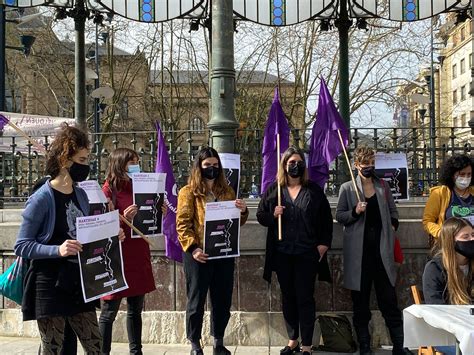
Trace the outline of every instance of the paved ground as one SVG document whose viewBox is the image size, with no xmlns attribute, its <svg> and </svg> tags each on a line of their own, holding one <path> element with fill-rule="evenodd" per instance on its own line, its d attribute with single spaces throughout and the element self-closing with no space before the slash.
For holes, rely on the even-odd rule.
<svg viewBox="0 0 474 355">
<path fill-rule="evenodd" d="M 4 337 L 0 337 L 0 353 L 10 355 L 14 354 L 33 355 L 37 355 L 38 350 L 39 340 L 34 338 Z M 189 345 L 168 345 L 146 344 L 143 349 L 144 354 L 157 355 L 188 355 L 190 350 Z M 234 355 L 278 355 L 280 347 L 255 347 L 229 346 L 228 349 L 232 351 Z M 114 343 L 112 347 L 112 355 L 128 355 L 128 344 L 122 343 Z M 391 354 L 391 351 L 385 350 L 380 350 L 375 353 L 378 355 L 387 355 Z M 343 353 L 314 352 L 314 354 L 343 355 Z M 206 355 L 212 354 L 212 348 L 209 346 L 204 348 L 204 351 Z M 79 351 L 79 355 L 83 352 Z"/>
</svg>

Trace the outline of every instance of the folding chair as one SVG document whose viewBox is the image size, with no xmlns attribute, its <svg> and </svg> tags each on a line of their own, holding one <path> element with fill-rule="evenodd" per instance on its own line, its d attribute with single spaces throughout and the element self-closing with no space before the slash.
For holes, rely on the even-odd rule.
<svg viewBox="0 0 474 355">
<path fill-rule="evenodd" d="M 424 302 L 422 290 L 421 292 L 416 285 L 412 285 L 411 288 L 412 296 L 414 301 L 416 305 L 423 304 Z M 419 347 L 418 351 L 418 355 L 443 355 L 444 353 L 437 351 L 436 350 L 433 346 L 428 346 L 426 347 Z"/>
</svg>

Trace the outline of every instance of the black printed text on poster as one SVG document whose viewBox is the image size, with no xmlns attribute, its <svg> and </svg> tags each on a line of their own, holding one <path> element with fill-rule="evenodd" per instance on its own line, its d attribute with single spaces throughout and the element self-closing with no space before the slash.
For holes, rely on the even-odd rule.
<svg viewBox="0 0 474 355">
<path fill-rule="evenodd" d="M 164 201 L 164 193 L 135 193 L 135 203 L 138 207 L 137 213 L 133 220 L 133 225 L 145 235 L 148 236 L 162 234 L 162 220 L 163 216 L 162 212 L 162 208 Z M 138 236 L 132 229 L 132 237 Z"/>
<path fill-rule="evenodd" d="M 234 257 L 239 256 L 239 243 L 238 239 L 239 225 L 239 219 L 225 219 L 227 220 L 212 221 L 206 222 L 205 248 L 204 253 L 209 255 L 209 257 L 214 258 Z"/>
<path fill-rule="evenodd" d="M 378 177 L 384 180 L 389 186 L 393 196 L 395 200 L 408 200 L 408 173 L 406 168 L 392 168 L 390 169 L 377 169 L 376 173 Z"/>
<path fill-rule="evenodd" d="M 128 288 L 126 281 L 123 274 L 121 246 L 118 236 L 111 237 L 83 244 L 81 253 L 79 253 L 79 258 L 83 288 L 85 302 L 89 302 L 109 294 L 115 293 Z"/>
</svg>

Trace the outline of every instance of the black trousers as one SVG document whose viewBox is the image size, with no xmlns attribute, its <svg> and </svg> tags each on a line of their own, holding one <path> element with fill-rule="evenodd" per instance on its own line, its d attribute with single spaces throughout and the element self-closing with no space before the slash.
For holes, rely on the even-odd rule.
<svg viewBox="0 0 474 355">
<path fill-rule="evenodd" d="M 129 342 L 129 346 L 130 354 L 142 354 L 142 344 L 141 340 L 142 326 L 142 321 L 141 314 L 143 310 L 144 300 L 144 295 L 127 297 L 127 330 Z M 111 300 L 107 301 L 103 301 L 99 321 L 99 328 L 102 336 L 101 351 L 102 354 L 108 354 L 111 350 L 113 323 L 119 310 L 121 300 Z"/>
<path fill-rule="evenodd" d="M 205 264 L 197 262 L 190 253 L 184 252 L 183 257 L 184 269 L 186 281 L 187 298 L 186 317 L 186 326 L 187 338 L 191 341 L 198 342 L 201 338 L 205 301 L 209 289 L 211 308 L 211 335 L 215 338 L 219 339 L 224 337 L 224 332 L 230 318 L 230 309 L 232 301 L 232 297 L 234 276 L 234 258 L 216 259 L 207 261 Z"/>
<path fill-rule="evenodd" d="M 318 257 L 317 252 L 311 252 L 300 255 L 290 255 L 277 252 L 275 256 L 276 266 L 276 271 L 282 294 L 282 309 L 289 339 L 293 340 L 297 340 L 301 331 L 302 346 L 311 346 L 313 336 L 315 320 L 315 311 L 314 288 L 317 273 Z"/>
<path fill-rule="evenodd" d="M 375 287 L 378 306 L 384 318 L 386 325 L 390 330 L 402 327 L 403 323 L 402 314 L 398 306 L 397 298 L 395 289 L 391 284 L 379 255 L 369 256 L 364 254 L 362 266 L 361 285 L 360 291 L 351 291 L 353 306 L 353 323 L 356 328 L 363 329 L 367 329 L 371 317 L 370 306 L 369 308 L 372 283 Z"/>
</svg>

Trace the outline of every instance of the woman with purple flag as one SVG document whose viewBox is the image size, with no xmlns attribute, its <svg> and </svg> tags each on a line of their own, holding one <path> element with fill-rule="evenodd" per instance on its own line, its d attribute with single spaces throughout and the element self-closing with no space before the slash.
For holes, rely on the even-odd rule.
<svg viewBox="0 0 474 355">
<path fill-rule="evenodd" d="M 99 326 L 102 337 L 101 350 L 102 355 L 111 353 L 112 332 L 113 324 L 123 298 L 127 298 L 127 329 L 130 354 L 142 354 L 142 345 L 141 341 L 142 325 L 141 315 L 143 308 L 145 295 L 155 290 L 155 283 L 152 269 L 150 249 L 148 244 L 141 238 L 131 238 L 130 226 L 122 224 L 126 237 L 122 245 L 124 272 L 129 288 L 123 291 L 103 297 L 101 313 L 99 320 Z M 134 173 L 140 173 L 139 156 L 134 150 L 126 148 L 119 148 L 110 153 L 106 181 L 103 187 L 103 192 L 111 202 L 113 208 L 118 210 L 126 219 L 132 222 L 139 209 L 133 203 L 132 179 Z M 166 207 L 164 206 L 163 213 L 166 214 Z"/>
<path fill-rule="evenodd" d="M 369 323 L 371 316 L 369 307 L 372 284 L 374 284 L 379 308 L 389 330 L 393 346 L 392 354 L 412 354 L 409 350 L 403 348 L 404 335 L 402 314 L 398 306 L 395 285 L 397 274 L 397 268 L 394 258 L 394 247 L 395 241 L 394 232 L 398 227 L 398 214 L 391 191 L 387 184 L 375 176 L 375 154 L 372 148 L 364 146 L 356 149 L 354 153 L 355 165 L 358 172 L 356 183 L 350 181 L 345 183 L 341 186 L 335 220 L 344 225 L 343 249 L 344 255 L 344 287 L 351 290 L 353 309 L 353 321 L 360 348 L 360 354 L 372 354 L 370 342 Z M 359 194 L 353 189 L 356 184 Z M 361 195 L 361 202 L 357 199 Z"/>
<path fill-rule="evenodd" d="M 176 224 L 179 240 L 183 249 L 183 260 L 186 283 L 187 296 L 186 317 L 186 331 L 192 347 L 191 355 L 204 355 L 201 343 L 201 335 L 206 298 L 209 290 L 211 307 L 211 333 L 214 338 L 213 355 L 231 355 L 230 351 L 224 346 L 223 341 L 225 329 L 230 318 L 230 309 L 232 301 L 234 269 L 234 258 L 225 258 L 208 260 L 208 255 L 203 252 L 205 206 L 207 202 L 228 201 L 235 200 L 235 205 L 241 212 L 241 225 L 245 223 L 248 217 L 248 211 L 245 201 L 235 198 L 235 192 L 226 182 L 220 158 L 216 150 L 207 146 L 199 151 L 195 159 L 187 185 L 179 191 Z"/>
<path fill-rule="evenodd" d="M 309 180 L 303 152 L 291 146 L 283 154 L 276 183 L 272 184 L 263 195 L 258 208 L 257 217 L 259 223 L 268 228 L 264 274 L 264 279 L 270 282 L 272 270 L 276 272 L 282 293 L 282 308 L 289 339 L 287 346 L 280 350 L 280 355 L 290 355 L 300 351 L 298 339 L 301 331 L 302 355 L 309 355 L 311 350 L 315 319 L 314 287 L 317 273 L 320 281 L 331 281 L 326 253 L 331 245 L 333 222 L 329 203 L 321 187 Z M 277 189 L 280 184 L 282 191 L 282 204 L 278 205 Z M 278 218 L 282 218 L 282 235 L 280 240 L 278 236 Z"/>
</svg>

